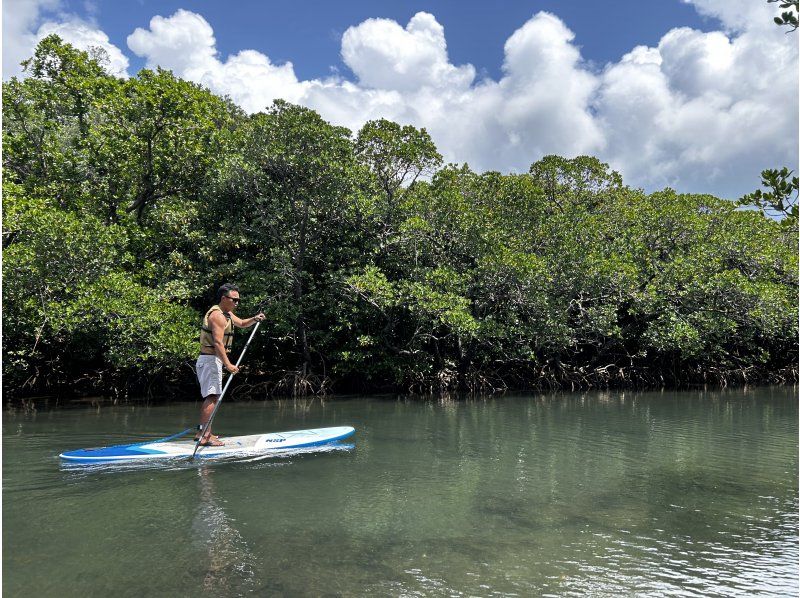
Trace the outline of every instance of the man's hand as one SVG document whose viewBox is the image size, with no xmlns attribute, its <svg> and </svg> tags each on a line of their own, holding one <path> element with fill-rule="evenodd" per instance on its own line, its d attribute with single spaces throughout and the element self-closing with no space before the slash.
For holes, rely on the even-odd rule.
<svg viewBox="0 0 800 598">
<path fill-rule="evenodd" d="M 257 315 L 253 316 L 253 317 L 256 322 L 260 322 L 264 320 L 267 317 L 262 313 L 264 312 L 259 312 Z"/>
<path fill-rule="evenodd" d="M 229 363 L 225 365 L 226 370 L 231 374 L 235 374 L 239 372 L 239 367 L 231 363 Z"/>
</svg>

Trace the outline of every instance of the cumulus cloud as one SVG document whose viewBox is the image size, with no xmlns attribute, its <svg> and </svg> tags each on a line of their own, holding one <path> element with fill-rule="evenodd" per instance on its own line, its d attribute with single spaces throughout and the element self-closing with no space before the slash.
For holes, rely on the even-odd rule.
<svg viewBox="0 0 800 598">
<path fill-rule="evenodd" d="M 749 0 L 688 0 L 699 12 L 723 23 L 720 31 L 705 32 L 683 27 L 666 31 L 658 44 L 634 48 L 618 61 L 596 70 L 586 63 L 569 27 L 555 15 L 544 12 L 534 14 L 507 39 L 500 79 L 477 79 L 474 66 L 453 64 L 448 56 L 445 30 L 432 14 L 420 11 L 404 25 L 388 19 L 368 19 L 347 29 L 341 39 L 341 58 L 353 75 L 352 81 L 339 76 L 326 79 L 298 80 L 291 62 L 276 65 L 263 53 L 246 49 L 229 56 L 219 56 L 212 26 L 201 15 L 182 9 L 168 17 L 154 16 L 147 28 L 138 28 L 127 38 L 129 49 L 146 59 L 147 67 L 161 66 L 231 98 L 250 113 L 268 108 L 276 97 L 314 108 L 330 121 L 357 130 L 368 120 L 382 117 L 428 129 L 447 161 L 469 163 L 474 169 L 522 172 L 545 154 L 594 154 L 620 171 L 628 183 L 651 191 L 668 185 L 682 191 L 710 192 L 732 198 L 756 188 L 762 168 L 797 164 L 798 55 L 796 34 L 789 36 L 772 22 L 777 5 Z M 33 30 L 37 17 L 26 11 L 16 14 L 15 32 Z M 95 45 L 108 44 L 96 35 Z M 89 27 L 81 43 L 92 37 Z"/>
<path fill-rule="evenodd" d="M 219 60 L 213 29 L 201 15 L 182 9 L 170 17 L 155 16 L 150 20 L 149 29 L 137 28 L 127 39 L 128 47 L 138 55 L 146 58 L 148 68 L 159 66 L 172 70 L 178 75 L 201 84 L 218 93 L 230 96 L 236 103 L 249 112 L 264 110 L 278 97 L 294 102 L 300 101 L 303 91 L 310 84 L 298 81 L 291 63 L 275 66 L 264 54 L 251 50 L 244 50 L 224 61 Z"/>
<path fill-rule="evenodd" d="M 342 37 L 341 57 L 356 77 L 355 83 L 339 79 L 298 81 L 291 63 L 276 66 L 263 54 L 250 50 L 222 59 L 217 52 L 212 28 L 201 16 L 181 9 L 170 17 L 153 17 L 148 30 L 138 28 L 128 39 L 128 46 L 138 55 L 146 57 L 148 66 L 160 65 L 230 97 L 249 112 L 266 109 L 276 97 L 310 106 L 333 122 L 357 129 L 370 119 L 383 117 L 428 128 L 448 161 L 468 161 L 477 169 L 526 170 L 531 161 L 549 152 L 572 154 L 599 150 L 604 142 L 587 104 L 597 85 L 595 78 L 583 69 L 580 54 L 572 44 L 573 35 L 557 17 L 546 13 L 537 14 L 507 41 L 503 79 L 476 83 L 473 65 L 453 65 L 448 58 L 444 29 L 430 13 L 418 12 L 404 27 L 388 19 L 369 19 L 348 29 Z"/>
<path fill-rule="evenodd" d="M 6 0 L 3 4 L 3 22 L 2 26 L 3 38 L 3 78 L 7 79 L 12 76 L 22 74 L 20 63 L 31 56 L 38 41 L 36 33 L 36 29 L 40 20 L 40 14 L 44 11 L 51 11 L 59 8 L 60 0 Z"/>
<path fill-rule="evenodd" d="M 73 15 L 63 12 L 60 0 L 4 0 L 3 5 L 3 79 L 24 75 L 20 63 L 32 56 L 39 41 L 50 34 L 57 34 L 64 40 L 82 50 L 100 48 L 105 51 L 107 59 L 105 66 L 107 72 L 116 76 L 127 77 L 128 59 L 119 48 L 112 44 L 105 33 L 92 24 Z M 58 20 L 45 20 L 45 14 L 52 18 Z"/>
<path fill-rule="evenodd" d="M 404 91 L 411 91 L 426 87 L 440 88 L 452 92 L 467 89 L 475 77 L 475 69 L 470 65 L 456 67 L 448 61 L 444 29 L 430 13 L 418 12 L 403 29 L 396 21 L 385 19 L 369 19 L 356 27 L 350 27 L 342 37 L 342 58 L 355 74 L 361 84 L 367 88 Z"/>
<path fill-rule="evenodd" d="M 749 0 L 681 0 L 685 3 L 693 5 L 697 12 L 703 15 L 711 17 L 721 22 L 727 31 L 734 32 L 771 30 L 775 28 L 773 17 L 778 16 L 781 11 L 778 3 L 772 3 Z"/>
<path fill-rule="evenodd" d="M 560 19 L 548 13 L 539 13 L 513 34 L 505 44 L 504 76 L 498 84 L 502 93 L 500 119 L 508 136 L 519 140 L 517 153 L 521 150 L 536 157 L 549 153 L 573 154 L 599 151 L 603 144 L 602 135 L 589 109 L 591 98 L 597 86 L 596 78 L 582 65 L 580 53 L 573 44 L 574 35 Z M 514 166 L 523 167 L 528 165 L 519 163 Z"/>
<path fill-rule="evenodd" d="M 666 33 L 655 48 L 636 47 L 618 63 L 608 65 L 600 77 L 600 87 L 594 103 L 608 143 L 602 157 L 621 170 L 628 181 L 651 189 L 669 185 L 679 189 L 713 193 L 727 197 L 736 197 L 757 186 L 760 171 L 768 167 L 797 166 L 798 99 L 798 56 L 796 39 L 787 39 L 784 32 L 772 23 L 772 11 L 767 3 L 725 2 L 710 0 L 696 0 L 703 13 L 719 17 L 734 32 L 703 32 L 686 28 L 676 28 Z M 748 13 L 756 22 L 751 28 L 739 16 Z"/>
<path fill-rule="evenodd" d="M 201 72 L 202 67 L 212 65 L 216 60 L 217 52 L 215 48 L 216 41 L 211 27 L 205 19 L 200 15 L 181 9 L 171 17 L 154 16 L 150 22 L 150 29 L 137 28 L 127 39 L 128 47 L 139 56 L 146 56 L 148 69 L 161 65 L 185 74 Z"/>
<path fill-rule="evenodd" d="M 59 23 L 49 22 L 42 24 L 37 33 L 36 42 L 51 34 L 56 34 L 66 42 L 82 50 L 91 50 L 98 47 L 103 50 L 105 54 L 102 62 L 106 72 L 115 76 L 128 78 L 127 69 L 129 65 L 129 60 L 118 47 L 111 43 L 107 35 L 102 31 L 80 20 Z"/>
</svg>

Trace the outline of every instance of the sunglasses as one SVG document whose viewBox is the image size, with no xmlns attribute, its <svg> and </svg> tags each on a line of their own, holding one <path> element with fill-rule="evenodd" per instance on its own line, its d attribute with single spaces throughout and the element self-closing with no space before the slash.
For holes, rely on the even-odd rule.
<svg viewBox="0 0 800 598">
<path fill-rule="evenodd" d="M 227 298 L 237 304 L 240 302 L 240 298 L 235 298 L 228 296 L 224 296 Z"/>
</svg>

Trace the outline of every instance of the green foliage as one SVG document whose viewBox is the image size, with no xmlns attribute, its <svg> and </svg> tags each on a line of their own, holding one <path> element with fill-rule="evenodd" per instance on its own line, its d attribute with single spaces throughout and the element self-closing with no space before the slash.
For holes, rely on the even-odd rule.
<svg viewBox="0 0 800 598">
<path fill-rule="evenodd" d="M 671 359 L 688 360 L 705 371 L 726 370 L 744 371 L 749 367 L 773 359 L 783 351 L 791 353 L 793 310 L 796 282 L 791 279 L 797 263 L 792 257 L 790 235 L 783 235 L 780 225 L 751 212 L 735 212 L 731 205 L 708 196 L 679 195 L 667 190 L 638 202 L 629 214 L 632 223 L 623 244 L 642 248 L 633 258 L 642 282 L 625 310 L 641 328 L 642 343 L 630 349 Z"/>
<path fill-rule="evenodd" d="M 779 2 L 780 9 L 790 9 L 788 10 L 784 10 L 779 17 L 774 18 L 775 23 L 780 26 L 787 26 L 791 27 L 790 32 L 798 29 L 798 15 L 800 2 L 797 0 L 766 0 L 770 3 Z"/>
<path fill-rule="evenodd" d="M 15 78 L 3 85 L 4 180 L 12 180 L 23 185 L 27 193 L 47 198 L 49 202 L 62 208 L 79 209 L 87 202 L 89 170 L 94 166 L 85 151 L 95 115 L 94 105 L 118 93 L 121 83 L 105 74 L 100 65 L 85 52 L 79 52 L 53 35 L 42 40 L 37 48 L 35 56 L 24 64 L 31 76 L 20 82 Z"/>
<path fill-rule="evenodd" d="M 30 200 L 18 194 L 19 188 L 9 182 L 5 186 L 3 221 L 4 240 L 3 271 L 3 329 L 4 378 L 11 389 L 66 384 L 93 372 L 92 376 L 119 379 L 127 376 L 175 375 L 195 351 L 196 314 L 193 310 L 169 303 L 161 290 L 140 286 L 129 271 L 131 256 L 124 251 L 128 240 L 122 226 L 105 224 L 94 216 L 79 217 L 71 212 L 48 206 L 42 200 Z"/>
<path fill-rule="evenodd" d="M 367 122 L 358 133 L 355 149 L 358 155 L 374 174 L 380 188 L 390 201 L 401 188 L 413 185 L 421 175 L 432 175 L 434 171 L 441 163 L 441 157 L 429 135 L 425 129 L 419 130 L 411 126 L 401 126 L 385 119 Z"/>
<path fill-rule="evenodd" d="M 547 198 L 554 207 L 561 211 L 580 206 L 587 209 L 595 209 L 606 195 L 622 187 L 622 177 L 614 171 L 609 171 L 608 166 L 594 157 L 582 156 L 570 159 L 550 155 L 533 164 L 529 170 L 535 185 L 544 191 Z M 571 206 L 566 206 L 564 202 L 570 202 Z"/>
<path fill-rule="evenodd" d="M 242 289 L 241 315 L 248 316 L 263 302 L 268 324 L 248 354 L 248 387 L 262 392 L 303 394 L 330 390 L 488 390 L 502 388 L 745 382 L 797 379 L 797 180 L 788 169 L 764 172 L 765 188 L 739 201 L 758 210 L 736 210 L 736 204 L 705 195 L 678 194 L 669 189 L 649 195 L 625 186 L 620 175 L 595 158 L 547 156 L 531 165 L 528 174 L 474 173 L 466 166 L 444 165 L 427 131 L 382 120 L 369 122 L 356 134 L 325 122 L 315 111 L 278 101 L 264 113 L 246 116 L 232 104 L 163 70 L 143 71 L 128 81 L 107 76 L 98 58 L 75 50 L 54 36 L 43 41 L 27 65 L 29 77 L 4 83 L 3 122 L 3 371 L 6 391 L 18 394 L 68 388 L 78 392 L 145 392 L 154 381 L 192 393 L 195 388 L 190 365 L 197 349 L 197 325 L 220 283 L 234 280 Z"/>
<path fill-rule="evenodd" d="M 128 188 L 130 202 L 126 209 L 135 213 L 141 222 L 146 210 L 166 198 L 178 198 L 182 201 L 196 200 L 210 181 L 209 177 L 220 153 L 225 150 L 224 137 L 236 112 L 230 105 L 195 85 L 175 78 L 170 72 L 159 69 L 155 72 L 146 70 L 140 72 L 137 78 L 128 81 L 123 91 L 123 102 L 108 107 L 106 127 L 98 127 L 98 147 L 105 143 L 118 145 L 117 154 L 122 153 L 129 157 L 121 184 Z"/>
<path fill-rule="evenodd" d="M 770 169 L 762 171 L 762 184 L 768 191 L 757 190 L 750 194 L 744 196 L 738 201 L 738 205 L 745 206 L 754 206 L 766 215 L 783 218 L 786 225 L 797 226 L 798 216 L 798 176 L 792 176 L 793 172 L 785 167 L 780 170 Z"/>
<path fill-rule="evenodd" d="M 352 229 L 358 215 L 353 199 L 357 174 L 350 133 L 347 129 L 332 126 L 311 110 L 279 101 L 266 113 L 253 115 L 242 128 L 238 160 L 224 174 L 215 212 L 221 216 L 220 226 L 235 244 L 227 249 L 225 258 L 234 277 L 247 280 L 247 291 L 261 297 L 272 297 L 282 304 L 271 313 L 279 320 L 273 324 L 279 333 L 279 344 L 289 357 L 300 355 L 300 363 L 319 362 L 320 352 L 311 345 L 326 342 L 326 311 L 333 282 L 332 273 L 336 268 L 345 266 L 357 256 L 356 237 Z M 284 369 L 292 369 L 292 363 L 284 362 Z"/>
</svg>

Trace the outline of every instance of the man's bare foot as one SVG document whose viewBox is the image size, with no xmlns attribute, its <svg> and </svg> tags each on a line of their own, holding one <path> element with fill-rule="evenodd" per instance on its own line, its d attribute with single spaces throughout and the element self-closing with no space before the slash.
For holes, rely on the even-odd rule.
<svg viewBox="0 0 800 598">
<path fill-rule="evenodd" d="M 218 436 L 213 435 L 208 438 L 204 438 L 199 442 L 200 446 L 224 446 L 224 442 L 221 441 Z M 196 443 L 200 439 L 195 438 Z"/>
</svg>

